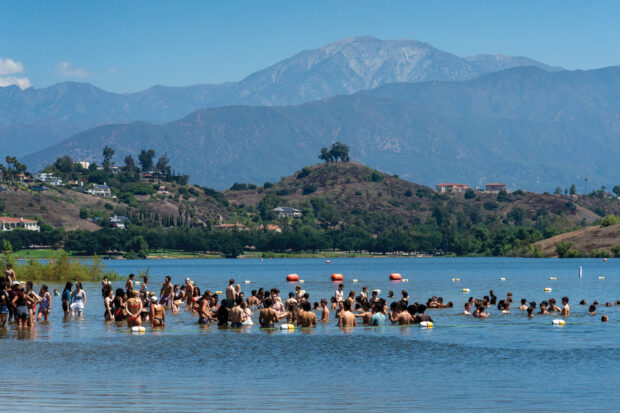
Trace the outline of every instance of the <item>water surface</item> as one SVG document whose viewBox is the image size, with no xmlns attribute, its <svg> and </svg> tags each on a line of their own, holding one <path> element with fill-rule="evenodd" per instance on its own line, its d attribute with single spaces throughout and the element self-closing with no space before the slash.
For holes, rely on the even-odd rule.
<svg viewBox="0 0 620 413">
<path fill-rule="evenodd" d="M 179 284 L 187 275 L 202 289 L 223 290 L 231 277 L 240 282 L 247 297 L 252 289 L 278 287 L 284 296 L 295 287 L 284 280 L 288 273 L 299 273 L 312 302 L 331 296 L 335 289 L 329 274 L 337 272 L 345 275 L 345 290 L 380 289 L 384 298 L 391 289 L 398 295 L 403 288 L 409 292 L 411 301 L 425 302 L 433 294 L 455 303 L 454 309 L 429 310 L 436 328 L 401 327 L 338 329 L 335 321 L 312 330 L 262 331 L 255 327 L 244 330 L 201 329 L 190 314 L 169 315 L 166 330 L 133 336 L 125 328 L 104 322 L 99 283 L 84 285 L 88 296 L 84 319 L 64 321 L 56 296 L 50 325 L 37 325 L 34 330 L 19 331 L 13 326 L 0 331 L 0 347 L 7 356 L 3 367 L 10 385 L 0 387 L 4 410 L 87 408 L 112 411 L 269 410 L 347 411 L 470 410 L 614 411 L 620 401 L 614 382 L 620 370 L 620 307 L 604 308 L 603 303 L 620 299 L 620 261 L 486 258 L 436 259 L 379 258 L 375 259 L 331 259 L 330 265 L 320 259 L 107 261 L 106 266 L 124 275 L 150 268 L 151 290 L 158 291 L 166 274 Z M 552 315 L 528 318 L 514 306 L 512 314 L 502 315 L 494 308 L 486 321 L 460 315 L 468 296 L 483 297 L 493 288 L 500 299 L 510 290 L 518 303 L 521 296 L 533 301 L 570 296 L 573 313 L 564 327 L 551 326 Z M 577 305 L 580 300 L 601 302 L 597 312 L 610 316 L 610 323 L 600 323 L 600 316 L 588 316 L 586 307 Z M 388 273 L 400 272 L 409 283 L 389 282 Z M 578 278 L 578 267 L 583 266 L 583 278 Z"/>
</svg>

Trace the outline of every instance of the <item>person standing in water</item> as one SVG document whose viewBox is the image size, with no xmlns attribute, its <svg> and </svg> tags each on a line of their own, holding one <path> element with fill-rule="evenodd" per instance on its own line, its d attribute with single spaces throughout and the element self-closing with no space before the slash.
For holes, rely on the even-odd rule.
<svg viewBox="0 0 620 413">
<path fill-rule="evenodd" d="M 150 296 L 151 303 L 150 308 L 150 313 L 151 327 L 154 328 L 158 327 L 159 328 L 165 328 L 165 309 L 163 305 L 158 302 L 159 301 L 155 295 Z"/>
<path fill-rule="evenodd" d="M 73 283 L 69 281 L 66 284 L 61 297 L 62 307 L 64 314 L 65 317 L 70 317 L 71 313 L 70 310 L 70 306 L 72 298 L 72 291 Z"/>
<path fill-rule="evenodd" d="M 7 285 L 12 285 L 16 280 L 16 276 L 14 271 L 12 268 L 12 264 L 8 263 L 6 267 L 5 274 Z"/>
<path fill-rule="evenodd" d="M 131 293 L 133 290 L 135 275 L 136 274 L 130 273 L 128 279 L 126 283 L 126 287 L 125 289 L 128 295 L 131 295 Z"/>
<path fill-rule="evenodd" d="M 76 289 L 72 295 L 72 302 L 70 308 L 72 313 L 77 313 L 77 317 L 82 317 L 86 301 L 86 294 L 82 287 L 81 282 L 76 282 Z"/>
<path fill-rule="evenodd" d="M 127 316 L 127 324 L 129 328 L 136 326 L 140 327 L 142 323 L 141 314 L 143 307 L 142 301 L 139 297 L 139 291 L 132 291 L 130 298 L 126 301 L 124 305 Z"/>
<path fill-rule="evenodd" d="M 225 291 L 226 297 L 226 307 L 230 309 L 235 305 L 236 297 L 237 294 L 235 288 L 234 283 L 234 279 L 231 278 L 229 281 L 229 285 L 226 289 Z"/>
<path fill-rule="evenodd" d="M 51 309 L 52 300 L 51 295 L 48 290 L 48 286 L 44 284 L 41 287 L 40 291 L 39 296 L 41 300 L 39 304 L 37 318 L 40 323 L 43 318 L 46 323 L 47 322 Z"/>
<path fill-rule="evenodd" d="M 173 299 L 173 286 L 171 282 L 171 276 L 166 276 L 161 288 L 160 293 L 160 303 L 167 307 L 172 303 Z"/>
<path fill-rule="evenodd" d="M 11 305 L 10 300 L 9 294 L 6 288 L 7 285 L 5 280 L 0 280 L 0 328 L 4 327 L 6 323 L 9 313 L 9 306 Z"/>
</svg>

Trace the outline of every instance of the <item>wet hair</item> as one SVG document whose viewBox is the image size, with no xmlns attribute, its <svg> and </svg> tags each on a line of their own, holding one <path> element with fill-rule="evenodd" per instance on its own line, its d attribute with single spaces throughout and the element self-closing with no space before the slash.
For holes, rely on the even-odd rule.
<svg viewBox="0 0 620 413">
<path fill-rule="evenodd" d="M 598 300 L 594 300 L 593 304 L 596 305 L 600 304 L 599 303 Z"/>
<path fill-rule="evenodd" d="M 321 299 L 320 303 L 321 305 L 325 304 L 325 305 L 327 304 L 327 300 L 325 299 Z"/>
<path fill-rule="evenodd" d="M 590 313 L 595 312 L 596 308 L 596 306 L 592 305 L 590 305 L 589 308 L 589 310 L 588 310 Z"/>
<path fill-rule="evenodd" d="M 310 302 L 306 301 L 302 304 L 302 309 L 305 311 L 311 311 L 311 306 Z"/>
<path fill-rule="evenodd" d="M 587 305 L 586 300 L 581 300 L 579 304 L 582 305 Z"/>
<path fill-rule="evenodd" d="M 417 312 L 421 314 L 423 314 L 425 312 L 426 308 L 426 306 L 422 304 L 418 305 L 418 307 Z"/>
<path fill-rule="evenodd" d="M 264 307 L 267 308 L 272 306 L 273 304 L 273 302 L 271 298 L 266 298 L 264 302 Z"/>
<path fill-rule="evenodd" d="M 603 322 L 607 322 L 609 319 L 607 315 L 603 315 L 601 318 L 602 323 Z"/>
<path fill-rule="evenodd" d="M 469 301 L 464 304 L 464 308 L 467 309 L 469 305 L 469 308 L 471 308 L 471 304 Z"/>
<path fill-rule="evenodd" d="M 289 297 L 294 297 L 295 295 L 295 293 L 293 292 L 289 292 Z"/>
<path fill-rule="evenodd" d="M 319 308 L 319 304 L 318 302 L 314 302 L 313 305 L 313 309 L 317 309 Z"/>
<path fill-rule="evenodd" d="M 415 315 L 417 311 L 417 307 L 413 305 L 411 305 L 407 307 L 407 312 L 413 316 Z"/>
<path fill-rule="evenodd" d="M 522 298 L 521 300 L 521 304 L 523 305 L 526 304 L 527 301 L 526 298 Z"/>
<path fill-rule="evenodd" d="M 567 303 L 569 302 L 569 298 L 565 296 L 565 297 L 562 298 L 562 302 L 566 302 Z"/>
<path fill-rule="evenodd" d="M 80 287 L 78 288 L 83 289 L 82 284 L 81 282 L 76 282 L 76 288 Z"/>
<path fill-rule="evenodd" d="M 610 302 L 606 302 L 605 306 L 607 307 L 611 307 L 611 303 Z"/>
<path fill-rule="evenodd" d="M 135 277 L 135 274 L 131 273 L 130 272 L 129 277 L 130 279 Z"/>
<path fill-rule="evenodd" d="M 251 290 L 251 294 L 252 296 L 256 296 L 257 294 L 257 290 Z"/>
<path fill-rule="evenodd" d="M 453 302 L 451 301 L 450 300 L 447 304 L 447 308 L 453 308 L 454 306 Z"/>
<path fill-rule="evenodd" d="M 535 308 L 536 308 L 536 303 L 535 301 L 531 301 L 530 303 L 530 307 Z"/>
<path fill-rule="evenodd" d="M 122 288 L 117 288 L 115 291 L 115 296 L 118 297 L 123 297 L 125 292 L 124 291 Z"/>
<path fill-rule="evenodd" d="M 345 311 L 350 311 L 351 309 L 351 302 L 349 301 L 345 301 L 344 303 L 344 307 Z"/>
<path fill-rule="evenodd" d="M 171 281 L 171 277 L 170 276 L 166 276 L 165 279 L 166 281 L 170 282 Z"/>
<path fill-rule="evenodd" d="M 532 314 L 534 310 L 534 308 L 532 307 L 528 307 L 527 309 L 527 313 L 528 315 L 532 315 Z"/>
<path fill-rule="evenodd" d="M 41 287 L 41 289 L 47 292 L 48 290 L 48 286 L 45 284 L 44 283 Z"/>
<path fill-rule="evenodd" d="M 408 294 L 406 290 L 402 290 L 402 292 L 401 293 L 403 298 L 407 298 L 408 296 Z"/>
<path fill-rule="evenodd" d="M 235 284 L 233 283 L 235 282 L 234 279 L 230 278 L 232 279 L 229 279 L 229 285 Z"/>
<path fill-rule="evenodd" d="M 344 286 L 342 283 L 338 285 L 338 288 L 343 288 Z"/>
</svg>

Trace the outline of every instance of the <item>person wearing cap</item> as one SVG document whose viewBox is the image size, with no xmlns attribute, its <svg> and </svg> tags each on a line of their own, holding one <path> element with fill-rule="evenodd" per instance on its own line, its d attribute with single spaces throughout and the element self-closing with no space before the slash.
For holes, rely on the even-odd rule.
<svg viewBox="0 0 620 413">
<path fill-rule="evenodd" d="M 151 303 L 150 308 L 150 315 L 151 327 L 154 328 L 158 327 L 161 328 L 165 327 L 165 309 L 163 305 L 159 301 L 155 293 L 151 292 L 149 296 L 149 299 Z"/>
</svg>

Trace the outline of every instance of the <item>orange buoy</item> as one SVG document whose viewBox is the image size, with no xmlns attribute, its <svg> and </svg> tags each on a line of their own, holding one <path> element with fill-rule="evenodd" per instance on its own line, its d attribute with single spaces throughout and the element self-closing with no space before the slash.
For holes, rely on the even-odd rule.
<svg viewBox="0 0 620 413">
<path fill-rule="evenodd" d="M 328 264 L 332 262 L 330 260 L 326 260 L 325 263 L 329 263 Z"/>
<path fill-rule="evenodd" d="M 333 281 L 343 281 L 344 278 L 342 274 L 336 273 L 335 273 L 331 275 L 332 282 Z"/>
<path fill-rule="evenodd" d="M 389 275 L 389 279 L 392 281 L 401 281 L 402 279 L 402 277 L 400 273 L 392 273 Z"/>
<path fill-rule="evenodd" d="M 606 262 L 607 260 L 607 258 L 604 258 L 603 261 Z"/>
<path fill-rule="evenodd" d="M 287 282 L 295 282 L 299 281 L 299 275 L 297 274 L 288 274 L 286 278 Z"/>
</svg>

